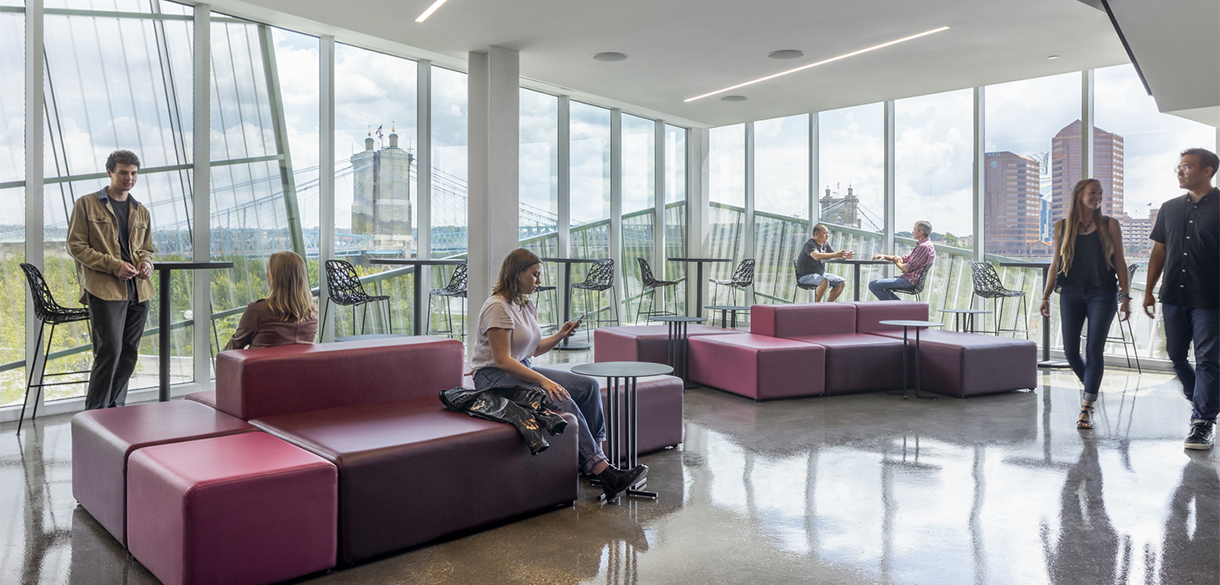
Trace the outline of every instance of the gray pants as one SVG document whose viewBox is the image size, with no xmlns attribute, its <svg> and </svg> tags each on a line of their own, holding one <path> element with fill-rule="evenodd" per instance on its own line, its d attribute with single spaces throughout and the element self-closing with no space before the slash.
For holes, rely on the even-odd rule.
<svg viewBox="0 0 1220 585">
<path fill-rule="evenodd" d="M 138 351 L 148 312 L 149 302 L 121 301 L 104 301 L 88 293 L 88 310 L 91 322 L 91 333 L 94 352 L 94 360 L 85 403 L 86 410 L 124 406 L 129 382 L 138 359 Z"/>
</svg>

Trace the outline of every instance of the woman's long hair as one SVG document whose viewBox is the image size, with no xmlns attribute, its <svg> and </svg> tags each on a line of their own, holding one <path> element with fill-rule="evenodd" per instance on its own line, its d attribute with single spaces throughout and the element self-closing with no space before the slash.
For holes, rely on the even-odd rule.
<svg viewBox="0 0 1220 585">
<path fill-rule="evenodd" d="M 1060 222 L 1060 247 L 1058 251 L 1061 259 L 1059 273 L 1066 275 L 1070 269 L 1074 256 L 1076 238 L 1081 221 L 1085 219 L 1087 211 L 1082 202 L 1086 190 L 1090 184 L 1096 184 L 1101 188 L 1101 183 L 1097 179 L 1089 178 L 1078 182 L 1073 189 L 1070 207 L 1066 218 Z M 1108 229 L 1108 223 L 1102 215 L 1100 206 L 1092 212 L 1093 220 L 1100 235 L 1103 245 L 1103 252 L 1107 267 L 1114 269 L 1113 259 L 1115 247 Z"/>
<path fill-rule="evenodd" d="M 523 248 L 518 248 L 506 255 L 502 262 L 497 280 L 491 294 L 500 296 L 509 302 L 524 307 L 529 301 L 528 297 L 521 292 L 519 277 L 521 273 L 534 265 L 542 263 L 539 257 L 530 250 Z"/>
<path fill-rule="evenodd" d="M 271 254 L 268 266 L 268 284 L 270 291 L 267 301 L 269 307 L 283 316 L 284 321 L 298 323 L 317 317 L 317 308 L 313 300 L 305 261 L 295 253 L 288 250 Z"/>
</svg>

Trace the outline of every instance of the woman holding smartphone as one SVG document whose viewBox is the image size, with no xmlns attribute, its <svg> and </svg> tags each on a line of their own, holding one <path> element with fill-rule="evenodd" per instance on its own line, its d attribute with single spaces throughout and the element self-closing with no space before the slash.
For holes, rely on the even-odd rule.
<svg viewBox="0 0 1220 585">
<path fill-rule="evenodd" d="M 1121 312 L 1120 320 L 1126 320 L 1130 313 L 1128 270 L 1125 260 L 1121 230 L 1118 221 L 1101 214 L 1103 192 L 1100 182 L 1095 179 L 1086 179 L 1076 183 L 1066 219 L 1056 222 L 1054 229 L 1054 254 L 1040 308 L 1042 316 L 1049 316 L 1049 297 L 1053 290 L 1059 290 L 1064 354 L 1072 369 L 1083 384 L 1082 407 L 1076 424 L 1078 429 L 1092 429 L 1093 405 L 1097 398 L 1104 369 L 1104 348 L 1109 330 L 1117 310 Z M 1088 325 L 1085 357 L 1080 354 L 1080 337 L 1086 321 Z"/>
<path fill-rule="evenodd" d="M 490 296 L 481 308 L 471 359 L 476 389 L 510 386 L 541 388 L 547 395 L 546 407 L 575 415 L 579 421 L 578 454 L 582 471 L 601 480 L 607 499 L 613 499 L 646 476 L 648 469 L 643 464 L 629 470 L 621 470 L 610 464 L 600 449 L 599 441 L 606 439 L 599 384 L 595 379 L 565 371 L 530 366 L 530 358 L 546 353 L 575 331 L 583 318 L 564 323 L 554 335 L 543 337 L 537 318 L 537 308 L 528 297 L 540 283 L 541 261 L 533 252 L 519 247 L 503 259 L 498 278 Z"/>
</svg>

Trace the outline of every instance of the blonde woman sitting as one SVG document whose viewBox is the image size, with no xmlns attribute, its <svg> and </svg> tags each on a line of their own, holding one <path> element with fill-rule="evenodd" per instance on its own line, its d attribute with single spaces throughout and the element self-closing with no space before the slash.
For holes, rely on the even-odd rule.
<svg viewBox="0 0 1220 585">
<path fill-rule="evenodd" d="M 242 316 L 236 331 L 224 350 L 266 347 L 293 344 L 312 344 L 317 332 L 317 308 L 313 300 L 305 261 L 294 252 L 285 251 L 272 254 L 268 263 L 267 278 L 270 293 L 268 297 L 249 304 Z"/>
</svg>

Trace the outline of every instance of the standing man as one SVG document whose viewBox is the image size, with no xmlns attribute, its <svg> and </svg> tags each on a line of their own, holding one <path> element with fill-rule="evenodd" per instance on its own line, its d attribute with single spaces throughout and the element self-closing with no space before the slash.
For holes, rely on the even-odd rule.
<svg viewBox="0 0 1220 585">
<path fill-rule="evenodd" d="M 153 269 L 149 210 L 129 194 L 136 182 L 140 164 L 138 157 L 128 150 L 116 150 L 105 161 L 110 184 L 98 192 L 82 196 L 75 202 L 70 219 L 67 242 L 68 252 L 75 260 L 82 289 L 81 302 L 87 305 L 90 316 L 94 358 L 86 399 L 86 410 L 124 406 L 129 381 L 138 359 L 138 350 L 153 290 L 149 278 Z"/>
<path fill-rule="evenodd" d="M 925 270 L 929 268 L 935 259 L 935 250 L 930 238 L 932 227 L 929 221 L 921 220 L 915 223 L 912 232 L 917 244 L 913 250 L 905 256 L 899 256 L 878 254 L 873 257 L 874 260 L 885 260 L 893 262 L 902 272 L 899 277 L 875 280 L 869 283 L 869 290 L 880 300 L 899 300 L 892 290 L 897 289 L 910 289 L 916 285 Z"/>
<path fill-rule="evenodd" d="M 845 279 L 835 274 L 827 274 L 822 260 L 839 259 L 849 259 L 854 257 L 854 252 L 846 251 L 834 251 L 828 242 L 829 238 L 829 230 L 825 225 L 819 223 L 814 228 L 813 237 L 807 240 L 803 246 L 801 254 L 797 259 L 796 270 L 798 283 L 808 286 L 815 286 L 815 302 L 821 302 L 828 288 L 832 290 L 828 302 L 834 302 L 844 290 Z"/>
<path fill-rule="evenodd" d="M 1188 149 L 1182 153 L 1176 169 L 1179 187 L 1188 190 L 1186 194 L 1167 201 L 1162 205 L 1151 235 L 1154 245 L 1149 261 L 1143 308 L 1149 317 L 1155 318 L 1155 299 L 1152 292 L 1163 272 L 1164 278 L 1160 292 L 1167 350 L 1186 397 L 1193 405 L 1190 430 L 1184 444 L 1187 449 L 1210 449 L 1214 442 L 1214 426 L 1220 407 L 1220 346 L 1217 341 L 1220 330 L 1220 190 L 1212 187 L 1212 179 L 1220 165 L 1216 154 L 1203 149 Z M 1192 367 L 1188 360 L 1188 349 L 1193 340 L 1197 366 Z"/>
</svg>

